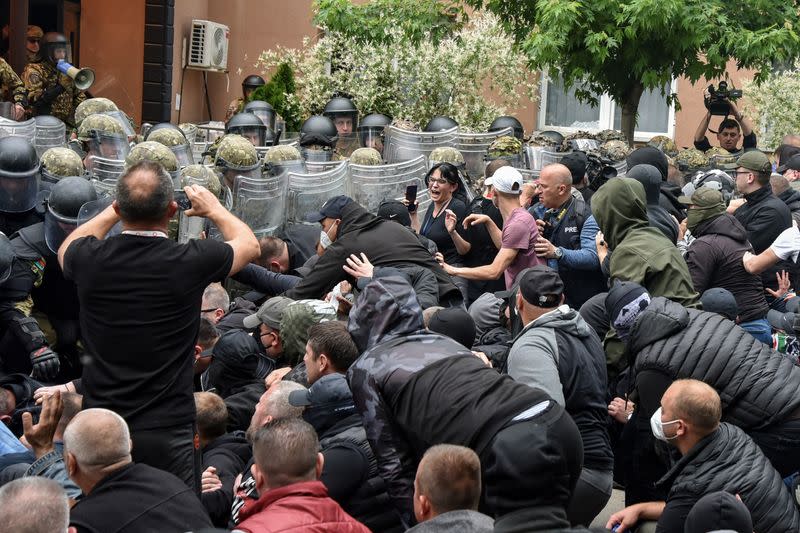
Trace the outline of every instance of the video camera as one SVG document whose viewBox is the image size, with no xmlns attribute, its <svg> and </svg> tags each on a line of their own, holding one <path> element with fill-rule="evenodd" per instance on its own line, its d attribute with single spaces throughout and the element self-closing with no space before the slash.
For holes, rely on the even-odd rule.
<svg viewBox="0 0 800 533">
<path fill-rule="evenodd" d="M 712 115 L 723 116 L 728 116 L 730 112 L 730 101 L 743 97 L 743 91 L 734 89 L 729 89 L 726 81 L 720 81 L 716 89 L 713 84 L 708 86 L 708 96 L 704 100 L 705 106 Z"/>
<path fill-rule="evenodd" d="M 586 172 L 589 182 L 589 186 L 592 190 L 596 191 L 610 179 L 617 176 L 617 169 L 612 165 L 612 161 L 604 158 L 593 152 L 587 152 L 587 160 Z"/>
</svg>

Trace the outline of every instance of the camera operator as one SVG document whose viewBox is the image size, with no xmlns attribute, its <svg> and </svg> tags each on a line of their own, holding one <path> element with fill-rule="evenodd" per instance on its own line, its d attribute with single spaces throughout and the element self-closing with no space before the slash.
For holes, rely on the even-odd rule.
<svg viewBox="0 0 800 533">
<path fill-rule="evenodd" d="M 749 118 L 742 115 L 733 101 L 725 99 L 729 107 L 729 113 L 733 118 L 726 116 L 719 125 L 717 136 L 720 147 L 733 154 L 749 148 L 755 148 L 757 144 L 757 139 L 753 129 L 753 125 Z M 705 134 L 712 116 L 712 112 L 709 108 L 697 128 L 694 139 L 695 148 L 704 152 L 712 147 Z M 742 149 L 737 146 L 742 139 Z M 710 97 L 706 92 L 706 103 Z"/>
</svg>

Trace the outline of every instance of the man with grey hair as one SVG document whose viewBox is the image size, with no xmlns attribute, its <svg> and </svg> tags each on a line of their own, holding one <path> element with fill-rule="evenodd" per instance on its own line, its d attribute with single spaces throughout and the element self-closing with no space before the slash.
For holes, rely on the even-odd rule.
<svg viewBox="0 0 800 533">
<path fill-rule="evenodd" d="M 60 484 L 53 480 L 39 477 L 24 477 L 9 483 L 0 488 L 0 514 L 3 524 L 2 530 L 17 533 L 67 533 L 69 524 L 69 506 L 67 496 Z"/>
<path fill-rule="evenodd" d="M 167 239 L 168 224 L 179 208 L 173 197 L 173 180 L 163 167 L 154 162 L 144 161 L 130 167 L 119 179 L 113 204 L 69 235 L 59 249 L 58 258 L 66 278 L 75 281 L 80 305 L 80 320 L 88 361 L 84 366 L 82 381 L 85 408 L 99 407 L 113 410 L 124 418 L 131 428 L 134 460 L 173 473 L 200 494 L 199 450 L 195 446 L 196 433 L 193 393 L 193 355 L 200 324 L 202 295 L 209 283 L 223 280 L 240 269 L 259 254 L 258 242 L 249 227 L 223 207 L 215 196 L 202 186 L 193 185 L 183 188 L 192 206 L 184 214 L 208 218 L 221 232 L 226 241 L 194 240 L 181 244 Z M 122 234 L 106 238 L 107 233 L 118 221 L 122 222 Z"/>
<path fill-rule="evenodd" d="M 144 464 L 132 462 L 130 433 L 125 420 L 111 410 L 92 408 L 78 413 L 64 432 L 64 461 L 69 476 L 81 489 L 85 496 L 71 509 L 70 524 L 80 532 L 133 531 L 182 531 L 213 526 L 207 514 L 194 492 L 174 475 Z"/>
</svg>

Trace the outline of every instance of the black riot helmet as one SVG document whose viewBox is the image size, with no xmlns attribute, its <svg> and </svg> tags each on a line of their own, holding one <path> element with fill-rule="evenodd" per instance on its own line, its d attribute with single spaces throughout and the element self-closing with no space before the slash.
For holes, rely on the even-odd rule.
<svg viewBox="0 0 800 533">
<path fill-rule="evenodd" d="M 268 102 L 261 100 L 252 100 L 243 107 L 242 112 L 252 113 L 261 119 L 262 123 L 271 130 L 274 130 L 275 120 L 275 112 L 273 107 Z"/>
<path fill-rule="evenodd" d="M 300 146 L 320 145 L 331 147 L 335 146 L 338 139 L 338 133 L 333 121 L 327 117 L 320 115 L 315 115 L 308 118 L 301 127 Z"/>
<path fill-rule="evenodd" d="M 244 79 L 242 83 L 242 88 L 243 94 L 246 100 L 248 98 L 250 93 L 257 88 L 266 84 L 265 80 L 261 76 L 257 75 L 251 74 Z"/>
<path fill-rule="evenodd" d="M 246 138 L 255 146 L 264 146 L 267 135 L 267 128 L 259 117 L 252 113 L 248 112 L 242 112 L 232 116 L 226 124 L 225 129 L 226 135 L 231 133 L 240 135 Z"/>
<path fill-rule="evenodd" d="M 15 136 L 0 138 L 0 212 L 11 213 L 19 213 L 28 211 L 35 206 L 38 191 L 40 163 L 35 147 L 26 138 Z"/>
<path fill-rule="evenodd" d="M 71 53 L 69 43 L 64 35 L 56 32 L 48 32 L 43 37 L 42 42 L 42 46 L 44 57 L 55 66 L 60 60 L 71 61 Z"/>
<path fill-rule="evenodd" d="M 11 242 L 4 233 L 0 232 L 0 284 L 4 283 L 10 276 L 15 256 Z"/>
<path fill-rule="evenodd" d="M 359 136 L 360 143 L 362 147 L 369 147 L 376 148 L 376 141 L 380 141 L 380 146 L 382 147 L 384 128 L 390 124 L 392 119 L 386 115 L 378 113 L 374 113 L 366 116 L 361 120 L 357 128 Z"/>
<path fill-rule="evenodd" d="M 453 128 L 458 127 L 458 123 L 453 119 L 449 117 L 445 116 L 434 116 L 428 123 L 424 129 L 425 132 L 436 132 L 440 131 L 449 130 Z"/>
<path fill-rule="evenodd" d="M 340 134 L 351 133 L 355 131 L 358 119 L 358 110 L 349 98 L 341 96 L 337 96 L 328 101 L 323 111 L 323 115 L 333 121 Z M 350 119 L 349 127 L 343 126 L 336 122 L 345 119 Z"/>
<path fill-rule="evenodd" d="M 78 226 L 78 217 L 81 207 L 87 203 L 97 200 L 97 191 L 91 182 L 85 178 L 72 176 L 63 178 L 52 186 L 47 202 L 47 211 L 45 215 L 45 240 L 49 248 L 55 253 L 68 235 Z"/>
<path fill-rule="evenodd" d="M 489 127 L 488 131 L 491 132 L 502 130 L 511 127 L 513 130 L 513 135 L 522 141 L 524 134 L 524 128 L 518 119 L 512 116 L 501 116 L 494 119 L 494 120 Z"/>
</svg>

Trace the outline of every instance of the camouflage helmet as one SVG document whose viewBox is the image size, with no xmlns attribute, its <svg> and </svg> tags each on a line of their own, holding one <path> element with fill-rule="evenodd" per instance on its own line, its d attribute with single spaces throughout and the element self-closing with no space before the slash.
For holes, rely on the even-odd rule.
<svg viewBox="0 0 800 533">
<path fill-rule="evenodd" d="M 88 116 L 81 122 L 77 132 L 77 139 L 85 142 L 90 140 L 92 131 L 96 131 L 111 134 L 118 134 L 122 136 L 126 135 L 123 126 L 113 117 L 103 114 L 93 114 Z"/>
<path fill-rule="evenodd" d="M 556 142 L 555 138 L 549 135 L 545 134 L 541 132 L 533 132 L 527 141 L 529 145 L 540 147 L 555 147 L 560 150 L 564 140 Z"/>
<path fill-rule="evenodd" d="M 126 166 L 130 167 L 143 161 L 152 161 L 160 164 L 169 172 L 176 172 L 179 168 L 178 162 L 174 153 L 168 148 L 160 143 L 152 141 L 145 141 L 132 147 L 130 152 L 125 159 Z"/>
<path fill-rule="evenodd" d="M 278 145 L 269 148 L 266 153 L 265 160 L 268 163 L 279 163 L 287 161 L 298 161 L 302 159 L 302 155 L 296 147 L 288 145 Z"/>
<path fill-rule="evenodd" d="M 410 119 L 406 118 L 399 117 L 392 120 L 391 125 L 399 129 L 407 131 L 419 131 L 419 126 Z"/>
<path fill-rule="evenodd" d="M 187 140 L 182 131 L 178 129 L 166 128 L 160 128 L 162 129 L 153 130 L 147 135 L 146 140 L 149 141 L 156 142 L 168 147 L 179 146 L 188 144 Z"/>
<path fill-rule="evenodd" d="M 197 125 L 190 123 L 181 123 L 177 126 L 184 134 L 187 140 L 191 142 L 195 139 L 198 131 Z"/>
<path fill-rule="evenodd" d="M 461 152 L 455 148 L 451 147 L 439 147 L 432 150 L 429 157 L 429 161 L 439 163 L 446 162 L 458 167 L 465 165 L 465 160 Z"/>
<path fill-rule="evenodd" d="M 80 156 L 70 148 L 62 147 L 54 147 L 45 151 L 40 158 L 41 167 L 43 174 L 56 180 L 63 177 L 80 176 L 84 176 L 84 167 Z"/>
<path fill-rule="evenodd" d="M 708 158 L 710 166 L 724 170 L 732 170 L 736 168 L 737 156 L 731 153 L 725 149 L 720 147 L 713 147 L 705 151 L 705 154 Z"/>
<path fill-rule="evenodd" d="M 701 151 L 694 148 L 690 148 L 681 150 L 680 150 L 674 159 L 675 166 L 682 172 L 690 172 L 708 168 L 710 164 L 707 156 Z"/>
<path fill-rule="evenodd" d="M 501 136 L 493 141 L 488 148 L 488 157 L 499 157 L 512 156 L 520 154 L 522 147 L 522 141 L 512 136 Z"/>
<path fill-rule="evenodd" d="M 712 147 L 705 151 L 705 155 L 709 158 L 713 156 L 729 156 L 731 152 L 721 147 Z"/>
<path fill-rule="evenodd" d="M 243 136 L 236 134 L 226 134 L 222 139 L 217 148 L 214 162 L 216 166 L 230 169 L 239 170 L 251 169 L 259 164 L 258 154 L 254 145 Z"/>
<path fill-rule="evenodd" d="M 609 140 L 602 144 L 598 149 L 602 156 L 613 161 L 625 161 L 631 150 L 630 146 L 623 140 Z"/>
<path fill-rule="evenodd" d="M 624 133 L 617 130 L 607 129 L 599 132 L 594 136 L 599 142 L 604 143 L 613 140 L 622 141 L 627 143 L 627 139 Z"/>
<path fill-rule="evenodd" d="M 221 190 L 221 183 L 219 178 L 215 172 L 206 166 L 198 164 L 192 164 L 181 169 L 181 186 L 186 186 L 194 184 L 198 184 L 203 186 L 216 196 L 219 197 Z"/>
<path fill-rule="evenodd" d="M 666 155 L 670 157 L 675 157 L 678 152 L 677 147 L 673 139 L 667 136 L 663 135 L 658 135 L 653 137 L 648 141 L 648 145 L 659 149 Z"/>
<path fill-rule="evenodd" d="M 114 102 L 109 99 L 101 97 L 96 97 L 85 100 L 78 105 L 75 110 L 75 122 L 78 126 L 87 117 L 91 115 L 111 111 L 117 111 L 118 108 Z"/>
<path fill-rule="evenodd" d="M 380 152 L 379 152 L 373 148 L 357 148 L 350 156 L 350 163 L 358 165 L 381 165 L 383 162 Z"/>
</svg>

